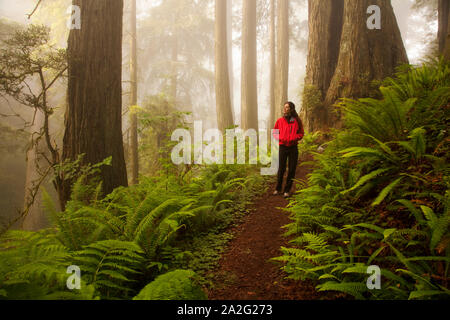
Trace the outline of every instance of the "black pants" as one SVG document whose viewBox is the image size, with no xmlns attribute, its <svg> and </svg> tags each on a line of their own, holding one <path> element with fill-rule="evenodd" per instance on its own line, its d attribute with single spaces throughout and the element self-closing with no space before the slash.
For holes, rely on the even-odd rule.
<svg viewBox="0 0 450 320">
<path fill-rule="evenodd" d="M 279 158 L 278 181 L 276 190 L 280 192 L 282 191 L 282 187 L 283 179 L 286 169 L 288 160 L 289 164 L 289 169 L 285 187 L 284 189 L 284 193 L 288 193 L 292 190 L 293 180 L 295 177 L 296 170 L 298 159 L 298 146 L 296 145 L 289 147 L 283 146 L 285 145 L 280 145 L 279 152 Z"/>
</svg>

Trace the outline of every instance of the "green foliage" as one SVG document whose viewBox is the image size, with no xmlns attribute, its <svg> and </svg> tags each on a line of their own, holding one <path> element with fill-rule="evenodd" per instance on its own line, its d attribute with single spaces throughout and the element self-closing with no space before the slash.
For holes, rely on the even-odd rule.
<svg viewBox="0 0 450 320">
<path fill-rule="evenodd" d="M 136 281 L 135 277 L 141 273 L 143 261 L 144 263 L 143 251 L 137 243 L 117 240 L 104 240 L 93 243 L 74 253 L 73 262 L 77 265 L 82 266 L 81 271 L 87 284 L 92 284 L 97 291 L 101 293 L 102 297 L 111 298 L 124 298 L 129 297 L 129 292 L 133 290 L 129 286 L 130 282 Z"/>
<path fill-rule="evenodd" d="M 206 295 L 202 290 L 198 284 L 196 284 L 195 273 L 190 270 L 176 270 L 171 272 L 161 275 L 142 289 L 138 295 L 133 298 L 133 300 L 206 300 Z"/>
<path fill-rule="evenodd" d="M 43 112 L 49 112 L 44 93 L 52 86 L 66 68 L 66 53 L 64 49 L 58 49 L 49 44 L 50 37 L 48 28 L 42 25 L 35 25 L 31 24 L 25 29 L 19 29 L 14 32 L 12 36 L 2 41 L 2 48 L 0 51 L 0 92 L 10 96 L 20 103 L 26 106 L 39 109 Z M 39 93 L 35 93 L 31 90 L 24 90 L 24 87 L 30 88 L 31 83 L 38 77 L 41 85 Z"/>
<path fill-rule="evenodd" d="M 317 290 L 341 292 L 358 299 L 436 299 L 449 297 L 448 276 L 450 261 L 449 207 L 450 181 L 448 124 L 450 120 L 450 115 L 448 110 L 450 86 L 449 63 L 442 60 L 416 68 L 407 68 L 395 78 L 385 80 L 380 90 L 382 97 L 378 99 L 345 100 L 341 105 L 345 111 L 346 127 L 329 142 L 323 154 L 315 154 L 316 167 L 309 177 L 308 186 L 296 194 L 289 208 L 293 222 L 287 226 L 287 235 L 294 236 L 291 248 L 281 248 L 283 255 L 273 259 L 283 263 L 283 268 L 291 279 L 311 279 L 317 281 Z M 366 285 L 367 269 L 371 264 L 380 266 L 382 275 L 381 290 L 369 290 Z"/>
<path fill-rule="evenodd" d="M 103 197 L 97 176 L 101 166 L 110 164 L 110 159 L 94 165 L 81 166 L 82 157 L 75 161 L 61 164 L 57 169 L 77 180 L 73 185 L 71 197 L 64 212 L 59 212 L 47 193 L 43 191 L 43 203 L 53 223 L 53 227 L 37 232 L 7 232 L 0 240 L 0 297 L 7 299 L 124 299 L 131 298 L 143 288 L 143 284 L 151 283 L 158 276 L 177 269 L 192 269 L 197 272 L 196 283 L 208 286 L 208 281 L 203 277 L 213 267 L 230 236 L 224 232 L 227 227 L 243 214 L 245 206 L 253 196 L 264 187 L 264 180 L 255 167 L 241 166 L 215 165 L 203 168 L 197 167 L 190 174 L 188 183 L 173 175 L 150 177 L 142 176 L 138 185 L 117 188 L 109 195 Z M 81 269 L 81 290 L 70 290 L 66 288 L 67 266 L 76 265 Z M 173 293 L 182 292 L 188 278 L 181 276 L 171 284 Z"/>
</svg>

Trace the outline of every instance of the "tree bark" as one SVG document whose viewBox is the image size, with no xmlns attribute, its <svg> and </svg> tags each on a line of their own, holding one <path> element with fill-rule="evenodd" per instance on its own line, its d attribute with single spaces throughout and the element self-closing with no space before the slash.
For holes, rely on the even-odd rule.
<svg viewBox="0 0 450 320">
<path fill-rule="evenodd" d="M 224 133 L 226 128 L 233 126 L 234 123 L 231 108 L 230 92 L 228 68 L 227 32 L 226 15 L 226 1 L 220 0 L 215 0 L 215 84 L 216 100 L 217 122 L 218 128 Z"/>
<path fill-rule="evenodd" d="M 306 73 L 301 116 L 306 130 L 310 132 L 319 130 L 323 130 L 327 128 L 328 111 L 323 104 L 328 89 L 338 60 L 340 39 L 341 39 L 342 27 L 344 4 L 344 0 L 308 0 L 308 7 L 309 34 L 308 43 L 308 52 Z"/>
<path fill-rule="evenodd" d="M 276 47 L 275 24 L 275 11 L 276 9 L 275 4 L 275 0 L 270 0 L 270 25 L 269 29 L 270 45 L 270 75 L 269 94 L 269 98 L 270 110 L 268 123 L 267 125 L 269 141 L 270 141 L 271 133 L 272 128 L 275 126 L 275 116 L 276 112 L 275 95 L 275 80 L 276 66 L 275 68 L 276 60 Z"/>
<path fill-rule="evenodd" d="M 232 31 L 233 33 L 232 24 L 232 0 L 227 0 L 227 39 L 228 59 L 229 79 L 230 85 L 229 83 L 230 91 L 230 98 L 231 108 L 233 119 L 235 119 L 234 102 L 234 81 L 233 58 L 233 46 Z"/>
<path fill-rule="evenodd" d="M 381 80 L 393 74 L 397 66 L 408 63 L 408 60 L 394 12 L 390 0 L 344 0 L 344 17 L 338 62 L 325 99 L 325 106 L 329 112 L 328 126 L 340 128 L 341 124 L 341 117 L 339 112 L 333 112 L 333 106 L 339 98 L 360 98 L 369 96 L 372 89 L 371 84 L 372 80 Z M 377 5 L 381 8 L 381 29 L 368 30 L 367 20 L 370 16 L 367 12 L 368 6 Z"/>
<path fill-rule="evenodd" d="M 282 115 L 282 109 L 285 103 L 288 99 L 288 86 L 289 64 L 289 4 L 288 0 L 278 0 L 277 10 L 278 14 L 277 19 L 277 50 L 276 79 L 275 118 L 280 118 Z"/>
<path fill-rule="evenodd" d="M 241 128 L 244 130 L 253 129 L 258 131 L 258 114 L 257 91 L 257 63 L 256 34 L 256 0 L 243 0 L 242 41 L 241 91 Z"/>
<path fill-rule="evenodd" d="M 63 141 L 63 159 L 75 160 L 79 154 L 84 154 L 83 163 L 95 164 L 112 155 L 112 166 L 102 166 L 100 176 L 103 183 L 103 192 L 108 195 L 115 187 L 127 185 L 127 176 L 124 157 L 121 114 L 122 100 L 121 86 L 122 60 L 122 34 L 123 0 L 97 0 L 93 1 L 73 0 L 73 5 L 79 6 L 81 10 L 81 29 L 72 29 L 69 34 L 68 45 L 68 73 L 69 77 L 68 88 L 68 107 L 65 118 L 66 129 Z M 64 189 L 64 198 L 66 202 L 70 197 L 71 181 L 66 181 Z"/>
<path fill-rule="evenodd" d="M 448 60 L 450 60 L 450 25 L 449 21 L 450 15 L 450 1 L 446 0 L 439 0 L 438 5 L 438 32 L 439 52 Z"/>
<path fill-rule="evenodd" d="M 137 42 L 136 19 L 136 0 L 131 0 L 131 10 L 130 14 L 131 28 L 131 37 L 130 68 L 130 81 L 131 85 L 130 106 L 137 106 Z M 131 183 L 133 185 L 138 184 L 139 165 L 138 156 L 138 146 L 137 123 L 137 116 L 135 112 L 132 112 L 130 122 L 130 138 L 131 172 L 132 176 Z"/>
</svg>

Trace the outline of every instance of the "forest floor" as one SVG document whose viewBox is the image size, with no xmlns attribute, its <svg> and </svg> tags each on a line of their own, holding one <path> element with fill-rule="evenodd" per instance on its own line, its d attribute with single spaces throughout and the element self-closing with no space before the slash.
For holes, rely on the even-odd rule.
<svg viewBox="0 0 450 320">
<path fill-rule="evenodd" d="M 290 247 L 289 242 L 293 237 L 284 237 L 285 231 L 282 227 L 292 222 L 289 217 L 289 212 L 283 209 L 289 204 L 289 200 L 280 195 L 276 196 L 272 195 L 276 185 L 276 178 L 274 178 L 266 192 L 254 200 L 250 208 L 250 212 L 244 219 L 242 223 L 230 230 L 234 237 L 228 244 L 223 255 L 219 261 L 218 266 L 212 273 L 214 286 L 208 293 L 208 299 L 213 300 L 311 300 L 332 298 L 328 294 L 319 293 L 315 290 L 314 285 L 311 281 L 296 281 L 284 278 L 288 275 L 280 269 L 280 264 L 268 260 L 281 255 L 280 246 Z M 311 166 L 300 166 L 300 161 L 296 173 L 296 180 L 306 181 L 311 170 Z M 293 190 L 301 187 L 294 183 Z"/>
</svg>

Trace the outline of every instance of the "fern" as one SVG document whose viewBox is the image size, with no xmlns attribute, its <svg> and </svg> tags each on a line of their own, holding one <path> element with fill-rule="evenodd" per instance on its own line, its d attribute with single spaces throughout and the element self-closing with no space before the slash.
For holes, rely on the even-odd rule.
<svg viewBox="0 0 450 320">
<path fill-rule="evenodd" d="M 206 294 L 201 289 L 197 283 L 196 276 L 194 272 L 190 270 L 176 270 L 171 272 L 161 275 L 142 289 L 138 295 L 133 298 L 133 300 L 206 300 Z"/>
<path fill-rule="evenodd" d="M 82 276 L 88 284 L 92 284 L 95 288 L 103 297 L 110 298 L 125 296 L 129 294 L 132 289 L 128 287 L 128 283 L 135 281 L 134 277 L 142 272 L 144 258 L 143 257 L 143 251 L 138 245 L 133 242 L 129 242 L 116 240 L 106 240 L 96 242 L 85 247 L 74 254 L 74 263 L 80 265 Z"/>
</svg>

